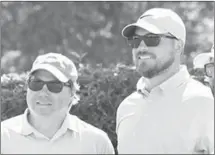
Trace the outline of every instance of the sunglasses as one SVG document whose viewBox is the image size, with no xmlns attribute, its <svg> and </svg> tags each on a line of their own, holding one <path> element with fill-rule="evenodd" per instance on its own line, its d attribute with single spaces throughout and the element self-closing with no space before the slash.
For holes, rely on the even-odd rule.
<svg viewBox="0 0 215 155">
<path fill-rule="evenodd" d="M 149 47 L 154 47 L 159 45 L 162 37 L 163 38 L 177 39 L 177 38 L 173 36 L 163 35 L 151 34 L 147 34 L 143 36 L 134 36 L 130 38 L 127 39 L 127 41 L 128 45 L 132 47 L 133 48 L 138 48 L 141 42 L 144 41 L 145 45 Z"/>
<path fill-rule="evenodd" d="M 205 72 L 208 77 L 212 77 L 214 73 L 214 63 L 207 63 L 207 65 L 206 63 L 204 67 L 205 71 Z"/>
<path fill-rule="evenodd" d="M 28 83 L 29 90 L 30 88 L 33 91 L 38 91 L 42 90 L 43 86 L 44 88 L 45 83 L 47 87 L 50 92 L 55 93 L 60 93 L 62 90 L 64 86 L 71 87 L 71 84 L 69 82 L 65 83 L 58 81 L 44 81 L 37 79 L 29 79 L 27 83 Z"/>
</svg>

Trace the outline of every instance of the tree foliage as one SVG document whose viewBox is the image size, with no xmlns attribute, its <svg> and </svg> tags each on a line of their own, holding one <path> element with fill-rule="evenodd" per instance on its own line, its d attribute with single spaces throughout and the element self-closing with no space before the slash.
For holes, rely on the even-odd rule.
<svg viewBox="0 0 215 155">
<path fill-rule="evenodd" d="M 126 64 L 132 64 L 131 49 L 126 45 L 125 41 L 121 36 L 121 30 L 125 25 L 135 21 L 142 13 L 148 9 L 155 7 L 159 7 L 170 8 L 176 11 L 181 17 L 185 23 L 187 30 L 187 43 L 185 47 L 185 63 L 191 68 L 192 59 L 195 53 L 207 52 L 210 48 L 214 39 L 213 37 L 214 27 L 214 2 L 137 2 L 107 2 L 103 1 L 99 2 L 37 2 L 1 2 L 0 14 L 1 30 L 1 48 L 3 53 L 2 62 L 2 68 L 5 73 L 12 72 L 21 72 L 29 70 L 32 62 L 38 54 L 50 52 L 55 52 L 62 53 L 69 57 L 78 64 L 82 63 L 94 65 L 98 64 L 107 67 L 111 64 L 115 64 L 119 62 Z"/>
</svg>

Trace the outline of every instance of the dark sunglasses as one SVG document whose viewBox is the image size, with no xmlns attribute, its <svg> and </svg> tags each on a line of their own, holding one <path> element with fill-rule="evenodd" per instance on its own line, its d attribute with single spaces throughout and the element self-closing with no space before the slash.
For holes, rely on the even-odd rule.
<svg viewBox="0 0 215 155">
<path fill-rule="evenodd" d="M 212 74 L 214 74 L 214 63 L 208 63 L 204 65 L 205 72 L 208 77 L 212 77 Z"/>
<path fill-rule="evenodd" d="M 69 82 L 65 83 L 58 81 L 44 81 L 37 79 L 31 79 L 30 77 L 28 81 L 27 81 L 29 89 L 31 89 L 33 91 L 38 91 L 42 90 L 43 86 L 44 88 L 45 83 L 47 87 L 50 92 L 55 93 L 60 93 L 62 90 L 64 85 L 65 86 L 71 87 L 71 84 Z"/>
<path fill-rule="evenodd" d="M 177 38 L 173 36 L 163 35 L 151 34 L 147 34 L 143 36 L 134 36 L 130 38 L 127 39 L 127 41 L 128 45 L 132 47 L 133 48 L 138 48 L 141 42 L 144 41 L 144 42 L 146 45 L 146 46 L 150 47 L 154 47 L 159 45 L 160 42 L 162 37 L 167 38 L 173 39 L 177 39 Z"/>
</svg>

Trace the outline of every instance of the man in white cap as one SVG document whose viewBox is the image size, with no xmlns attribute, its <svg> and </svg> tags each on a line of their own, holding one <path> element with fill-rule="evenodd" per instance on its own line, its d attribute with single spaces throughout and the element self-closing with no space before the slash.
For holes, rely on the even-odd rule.
<svg viewBox="0 0 215 155">
<path fill-rule="evenodd" d="M 198 55 L 194 58 L 193 65 L 194 63 L 194 68 L 200 68 L 204 69 L 205 73 L 206 76 L 205 81 L 209 81 L 208 82 L 214 95 L 214 44 L 211 49 L 211 52 L 207 53 L 202 53 Z"/>
<path fill-rule="evenodd" d="M 38 56 L 34 62 L 27 81 L 27 96 L 26 98 L 28 107 L 24 113 L 24 114 L 17 116 L 1 122 L 1 153 L 4 154 L 114 154 L 114 149 L 110 140 L 105 132 L 81 120 L 76 116 L 69 114 L 69 111 L 72 106 L 78 102 L 78 98 L 76 92 L 79 88 L 77 82 L 78 74 L 74 63 L 69 59 L 61 54 L 53 53 L 50 53 Z"/>
<path fill-rule="evenodd" d="M 137 84 L 137 90 L 122 101 L 117 110 L 117 119 L 116 130 L 118 138 L 118 150 L 119 154 L 177 154 L 208 153 L 212 153 L 214 148 L 214 103 L 213 96 L 209 88 L 197 81 L 191 78 L 185 65 L 180 65 L 180 58 L 183 53 L 186 40 L 186 31 L 185 26 L 182 20 L 176 13 L 169 9 L 159 8 L 154 8 L 147 11 L 140 16 L 136 23 L 127 25 L 122 31 L 122 35 L 127 39 L 129 45 L 132 47 L 133 58 L 137 71 L 142 75 Z"/>
</svg>

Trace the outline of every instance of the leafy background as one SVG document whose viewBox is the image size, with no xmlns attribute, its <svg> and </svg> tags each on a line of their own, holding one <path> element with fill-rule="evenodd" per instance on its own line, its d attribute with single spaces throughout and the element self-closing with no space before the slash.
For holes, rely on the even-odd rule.
<svg viewBox="0 0 215 155">
<path fill-rule="evenodd" d="M 126 45 L 126 41 L 122 38 L 121 33 L 122 28 L 127 24 L 136 21 L 139 16 L 145 11 L 154 7 L 158 7 L 171 8 L 180 15 L 186 25 L 187 33 L 187 42 L 185 48 L 185 53 L 183 62 L 192 68 L 192 62 L 193 58 L 196 54 L 209 51 L 214 41 L 214 2 L 210 1 L 206 2 L 170 2 L 155 1 L 145 2 L 89 2 L 36 2 L 1 2 L 0 14 L 1 32 L 1 48 L 2 52 L 1 63 L 2 72 L 7 73 L 12 72 L 21 73 L 29 70 L 33 61 L 38 54 L 50 52 L 56 52 L 64 54 L 76 62 L 78 68 L 80 64 L 89 64 L 94 67 L 99 64 L 103 67 L 107 67 L 121 63 L 132 66 L 131 49 Z"/>
</svg>

